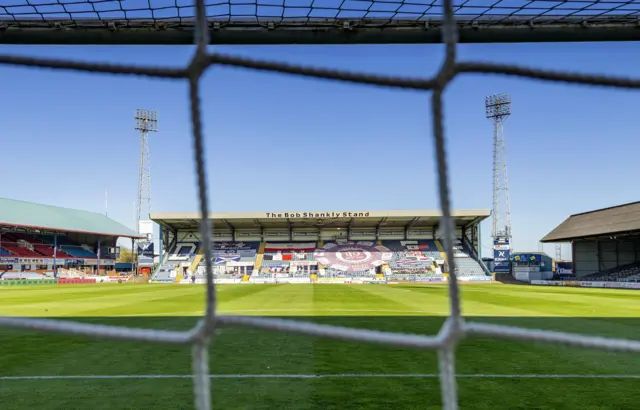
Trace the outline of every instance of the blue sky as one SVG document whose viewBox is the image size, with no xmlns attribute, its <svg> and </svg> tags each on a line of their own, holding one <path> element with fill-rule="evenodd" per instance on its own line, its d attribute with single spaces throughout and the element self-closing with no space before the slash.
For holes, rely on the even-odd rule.
<svg viewBox="0 0 640 410">
<path fill-rule="evenodd" d="M 219 67 L 209 69 L 202 82 L 206 152 L 212 211 L 241 211 L 438 209 L 429 94 L 377 88 Z M 197 207 L 186 82 L 73 73 L 0 66 L 5 107 L 0 123 L 4 172 L 1 196 L 87 210 L 104 211 L 104 191 L 109 190 L 109 216 L 129 226 L 133 226 L 133 205 L 136 196 L 139 140 L 132 123 L 136 107 L 159 111 L 159 133 L 152 135 L 153 211 L 195 211 Z M 484 116 L 484 96 L 508 91 L 512 98 L 512 114 L 505 125 L 515 250 L 537 250 L 538 240 L 570 214 L 637 200 L 637 183 L 633 182 L 640 169 L 636 123 L 638 94 L 634 92 L 541 82 L 497 76 L 464 75 L 453 82 L 445 94 L 446 129 L 454 209 L 491 208 L 492 126 Z M 375 73 L 414 76 L 433 75 L 443 58 L 441 45 L 412 46 L 218 47 L 225 52 L 258 58 Z M 461 45 L 460 58 L 584 72 L 635 75 L 640 64 L 638 43 L 568 44 Z M 3 47 L 0 53 L 67 58 L 96 61 L 174 66 L 185 65 L 194 49 L 187 47 Z M 483 224 L 484 255 L 489 254 L 490 221 Z M 569 246 L 563 247 L 563 257 L 569 257 Z M 554 256 L 552 244 L 544 249 Z"/>
</svg>

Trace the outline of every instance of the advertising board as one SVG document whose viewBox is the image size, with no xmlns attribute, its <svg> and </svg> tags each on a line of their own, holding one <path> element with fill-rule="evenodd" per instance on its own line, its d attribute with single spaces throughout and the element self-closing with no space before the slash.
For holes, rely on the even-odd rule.
<svg viewBox="0 0 640 410">
<path fill-rule="evenodd" d="M 334 284 L 345 283 L 349 283 L 351 282 L 351 278 L 317 278 L 317 283 L 325 284 L 329 284 L 333 283 Z"/>
<path fill-rule="evenodd" d="M 579 287 L 592 288 L 600 288 L 623 289 L 640 289 L 640 283 L 636 282 L 613 282 L 591 281 L 562 281 L 534 280 L 530 283 L 534 285 L 557 286 Z"/>
<path fill-rule="evenodd" d="M 216 279 L 215 278 L 214 283 L 219 284 L 237 284 L 241 282 L 241 279 Z"/>
<path fill-rule="evenodd" d="M 355 277 L 357 278 L 352 278 L 350 279 L 350 283 L 355 284 L 366 284 L 377 281 L 374 279 L 376 278 L 366 277 Z"/>
<path fill-rule="evenodd" d="M 443 283 L 447 281 L 446 278 L 442 277 L 414 277 L 413 281 L 421 283 L 426 283 L 424 282 L 433 283 Z"/>
<path fill-rule="evenodd" d="M 490 277 L 482 276 L 473 276 L 469 277 L 463 278 L 458 278 L 459 281 L 471 281 L 476 282 L 491 281 L 491 279 Z"/>
<path fill-rule="evenodd" d="M 554 286 L 563 286 L 563 282 L 561 281 L 538 280 L 532 280 L 530 283 L 534 285 Z"/>
<path fill-rule="evenodd" d="M 573 273 L 573 263 L 571 262 L 564 261 L 560 262 L 556 262 L 556 274 L 559 275 L 572 275 Z"/>
<path fill-rule="evenodd" d="M 510 268 L 510 247 L 509 240 L 505 238 L 502 239 L 494 240 L 493 250 L 494 262 L 494 272 L 509 272 Z"/>
<path fill-rule="evenodd" d="M 257 284 L 270 284 L 276 283 L 276 279 L 274 278 L 255 278 L 251 277 L 249 280 L 250 283 Z"/>
<path fill-rule="evenodd" d="M 286 283 L 293 284 L 306 284 L 311 283 L 311 279 L 309 278 L 292 277 L 288 278 L 279 278 L 277 279 L 277 283 L 282 284 L 288 284 Z"/>
</svg>

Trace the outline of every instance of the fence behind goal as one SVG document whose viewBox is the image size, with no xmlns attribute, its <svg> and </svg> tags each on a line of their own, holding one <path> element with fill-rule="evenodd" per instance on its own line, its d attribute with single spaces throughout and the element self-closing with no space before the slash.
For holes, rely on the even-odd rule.
<svg viewBox="0 0 640 410">
<path fill-rule="evenodd" d="M 0 317 L 0 326 L 113 339 L 180 344 L 191 343 L 195 404 L 198 410 L 211 409 L 208 350 L 217 326 L 230 325 L 251 327 L 352 341 L 437 350 L 443 407 L 448 410 L 458 409 L 455 363 L 456 346 L 462 338 L 470 335 L 553 343 L 614 351 L 640 352 L 640 342 L 470 322 L 462 317 L 453 256 L 453 222 L 451 217 L 442 96 L 447 85 L 458 75 L 465 73 L 498 74 L 550 81 L 623 88 L 640 88 L 640 79 L 565 73 L 507 65 L 456 61 L 457 42 L 572 41 L 640 40 L 638 25 L 639 1 L 580 2 L 572 0 L 558 1 L 486 2 L 471 0 L 454 5 L 452 0 L 422 3 L 403 0 L 341 1 L 324 0 L 301 2 L 296 6 L 273 0 L 208 4 L 201 0 L 192 4 L 184 1 L 90 0 L 14 0 L 10 3 L 0 0 L 0 43 L 37 44 L 184 44 L 196 42 L 196 50 L 189 66 L 179 69 L 78 62 L 0 55 L 0 64 L 112 74 L 182 79 L 189 81 L 193 152 L 196 166 L 200 213 L 208 216 L 207 184 L 201 116 L 199 80 L 208 67 L 217 64 L 375 86 L 431 91 L 433 130 L 444 241 L 451 274 L 449 283 L 450 315 L 436 336 L 403 334 L 307 323 L 289 320 L 216 314 L 216 297 L 211 264 L 211 226 L 207 218 L 200 221 L 207 275 L 207 294 L 205 315 L 194 328 L 186 332 L 149 330 L 30 318 Z M 403 78 L 368 75 L 239 58 L 210 52 L 205 48 L 210 43 L 279 44 L 294 43 L 445 43 L 445 60 L 437 74 L 430 78 Z"/>
</svg>

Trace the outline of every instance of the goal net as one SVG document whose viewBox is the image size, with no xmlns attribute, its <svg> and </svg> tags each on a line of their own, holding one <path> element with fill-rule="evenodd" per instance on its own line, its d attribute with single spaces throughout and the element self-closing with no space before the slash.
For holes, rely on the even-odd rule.
<svg viewBox="0 0 640 410">
<path fill-rule="evenodd" d="M 302 1 L 291 5 L 275 0 L 260 0 L 237 6 L 230 2 L 207 4 L 204 0 L 188 1 L 90 0 L 26 0 L 0 5 L 0 42 L 23 44 L 196 44 L 196 50 L 188 66 L 181 68 L 131 66 L 0 55 L 0 64 L 123 75 L 183 79 L 189 83 L 193 154 L 196 165 L 200 213 L 209 215 L 206 168 L 204 157 L 199 81 L 209 66 L 223 65 L 374 86 L 417 90 L 431 93 L 432 138 L 435 149 L 444 244 L 450 267 L 449 295 L 450 315 L 436 336 L 404 334 L 308 323 L 281 319 L 216 314 L 216 296 L 211 263 L 211 224 L 206 218 L 200 222 L 207 276 L 205 316 L 187 332 L 151 330 L 30 318 L 0 317 L 0 326 L 102 338 L 176 344 L 191 344 L 195 405 L 198 410 L 211 409 L 208 349 L 215 335 L 216 327 L 226 325 L 243 326 L 344 340 L 437 351 L 443 408 L 450 410 L 458 409 L 455 363 L 456 347 L 463 338 L 473 335 L 640 353 L 640 342 L 471 322 L 462 317 L 453 250 L 454 231 L 451 213 L 448 167 L 445 145 L 443 92 L 456 76 L 467 73 L 497 74 L 560 82 L 623 88 L 640 88 L 640 80 L 607 76 L 583 75 L 488 63 L 457 61 L 456 52 L 458 42 L 620 40 L 637 39 L 637 2 L 522 1 L 513 3 L 448 0 L 420 3 L 404 0 L 336 1 Z M 430 78 L 404 78 L 369 75 L 240 58 L 209 52 L 205 46 L 214 43 L 258 44 L 295 43 L 374 43 L 441 42 L 445 44 L 445 59 L 436 75 Z"/>
</svg>

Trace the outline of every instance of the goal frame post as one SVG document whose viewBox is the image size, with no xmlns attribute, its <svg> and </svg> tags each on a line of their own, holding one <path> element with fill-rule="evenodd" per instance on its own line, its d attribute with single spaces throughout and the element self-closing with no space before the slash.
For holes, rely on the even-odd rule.
<svg viewBox="0 0 640 410">
<path fill-rule="evenodd" d="M 431 44 L 442 43 L 442 28 L 443 22 L 442 18 L 418 19 L 295 19 L 237 19 L 231 16 L 227 19 L 208 19 L 209 40 L 211 45 L 274 45 L 297 44 L 317 45 L 342 44 Z M 192 45 L 196 26 L 195 19 L 115 19 L 49 20 L 44 17 L 39 20 L 0 20 L 0 44 L 65 45 Z M 592 20 L 585 17 L 513 17 L 497 18 L 479 15 L 471 17 L 463 16 L 456 20 L 459 43 L 581 42 L 614 41 L 640 41 L 639 19 L 604 15 Z"/>
</svg>

